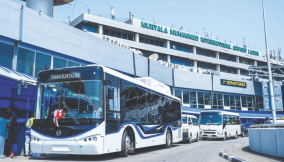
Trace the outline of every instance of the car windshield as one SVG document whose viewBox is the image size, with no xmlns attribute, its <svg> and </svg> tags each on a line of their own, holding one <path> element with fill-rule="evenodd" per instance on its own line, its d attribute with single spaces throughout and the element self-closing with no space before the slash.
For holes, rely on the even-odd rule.
<svg viewBox="0 0 284 162">
<path fill-rule="evenodd" d="M 200 117 L 199 122 L 201 125 L 221 125 L 222 123 L 222 114 L 218 113 L 201 113 Z"/>
<path fill-rule="evenodd" d="M 183 124 L 187 124 L 187 117 L 182 117 L 182 120 Z"/>
<path fill-rule="evenodd" d="M 91 81 L 86 81 L 64 82 L 60 82 L 49 84 L 44 84 L 44 89 L 42 93 L 42 100 L 41 119 L 52 118 L 55 110 L 62 110 L 63 118 L 68 119 L 72 118 L 75 122 L 76 119 L 83 119 L 83 118 L 87 119 L 94 118 L 101 119 L 103 118 L 102 93 L 102 80 L 95 80 Z"/>
</svg>

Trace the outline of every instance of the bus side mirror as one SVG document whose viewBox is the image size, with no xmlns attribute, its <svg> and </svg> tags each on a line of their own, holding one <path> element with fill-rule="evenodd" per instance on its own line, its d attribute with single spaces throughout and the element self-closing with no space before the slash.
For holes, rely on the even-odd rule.
<svg viewBox="0 0 284 162">
<path fill-rule="evenodd" d="M 114 88 L 108 88 L 108 99 L 114 99 Z"/>
</svg>

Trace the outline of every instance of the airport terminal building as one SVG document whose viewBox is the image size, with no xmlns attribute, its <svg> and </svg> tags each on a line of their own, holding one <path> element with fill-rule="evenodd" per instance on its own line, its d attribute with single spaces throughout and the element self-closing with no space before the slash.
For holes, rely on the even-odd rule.
<svg viewBox="0 0 284 162">
<path fill-rule="evenodd" d="M 36 83 L 39 71 L 46 69 L 51 69 L 92 64 L 100 64 L 123 73 L 132 77 L 151 77 L 169 86 L 175 96 L 181 98 L 183 105 L 183 113 L 187 113 L 197 115 L 205 109 L 214 109 L 238 112 L 243 122 L 253 121 L 261 123 L 265 117 L 271 117 L 267 79 L 263 78 L 255 78 L 247 75 L 249 66 L 263 66 L 267 64 L 260 51 L 194 34 L 134 18 L 131 14 L 125 23 L 88 14 L 82 14 L 68 25 L 10 0 L 0 0 L 0 110 L 4 110 L 11 105 L 18 116 L 19 132 L 16 136 L 20 136 L 24 131 L 23 123 L 28 116 L 28 112 L 33 112 L 36 106 L 36 101 L 37 90 Z M 278 118 L 283 117 L 282 82 L 278 81 L 274 83 L 276 109 Z M 272 61 L 273 65 L 283 65 L 282 62 Z"/>
</svg>

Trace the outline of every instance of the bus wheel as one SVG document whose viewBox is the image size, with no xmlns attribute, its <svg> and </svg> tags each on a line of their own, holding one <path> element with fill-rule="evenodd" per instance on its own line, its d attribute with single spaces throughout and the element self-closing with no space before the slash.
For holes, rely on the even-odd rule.
<svg viewBox="0 0 284 162">
<path fill-rule="evenodd" d="M 197 132 L 195 143 L 196 142 L 200 141 L 199 140 L 199 137 Z"/>
<path fill-rule="evenodd" d="M 223 139 L 224 142 L 227 138 L 227 134 L 226 131 Z"/>
<path fill-rule="evenodd" d="M 167 130 L 166 135 L 166 141 L 165 148 L 170 148 L 172 144 L 172 138 L 170 130 Z"/>
<path fill-rule="evenodd" d="M 192 143 L 192 136 L 191 133 L 188 141 L 188 143 Z"/>
<path fill-rule="evenodd" d="M 241 136 L 242 137 L 246 136 L 244 135 L 244 131 L 242 131 Z"/>
<path fill-rule="evenodd" d="M 122 157 L 126 157 L 128 156 L 128 152 L 131 146 L 131 139 L 127 131 L 124 131 L 122 138 L 121 148 L 121 152 L 118 154 Z"/>
<path fill-rule="evenodd" d="M 238 137 L 238 135 L 236 131 L 235 139 L 239 138 Z"/>
</svg>

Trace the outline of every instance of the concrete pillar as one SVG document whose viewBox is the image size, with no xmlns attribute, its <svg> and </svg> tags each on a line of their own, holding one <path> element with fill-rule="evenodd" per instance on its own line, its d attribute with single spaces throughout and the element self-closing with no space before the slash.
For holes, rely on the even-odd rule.
<svg viewBox="0 0 284 162">
<path fill-rule="evenodd" d="M 219 59 L 219 52 L 216 52 L 216 58 Z"/>
<path fill-rule="evenodd" d="M 20 43 L 16 42 L 14 47 L 13 60 L 12 68 L 13 70 L 17 70 L 17 63 L 18 49 L 19 44 Z"/>
<path fill-rule="evenodd" d="M 240 69 L 237 69 L 237 75 L 240 75 Z"/>
<path fill-rule="evenodd" d="M 254 60 L 254 66 L 257 66 L 257 62 L 258 61 Z"/>
<path fill-rule="evenodd" d="M 193 67 L 196 68 L 197 68 L 197 61 L 195 59 L 193 62 Z"/>
<path fill-rule="evenodd" d="M 216 65 L 216 71 L 220 72 L 220 65 Z"/>
<path fill-rule="evenodd" d="M 239 57 L 237 55 L 236 60 L 236 62 L 239 63 Z"/>
<path fill-rule="evenodd" d="M 54 56 L 51 56 L 51 62 L 50 69 L 53 69 L 54 60 Z"/>
<path fill-rule="evenodd" d="M 170 41 L 167 40 L 166 43 L 166 48 L 170 49 Z"/>
<path fill-rule="evenodd" d="M 98 32 L 101 36 L 103 33 L 103 27 L 104 26 L 100 25 L 98 27 Z"/>
<path fill-rule="evenodd" d="M 196 51 L 196 47 L 193 47 L 193 54 L 194 54 L 198 53 Z"/>
<path fill-rule="evenodd" d="M 135 35 L 135 41 L 138 42 L 139 42 L 139 34 L 137 32 Z"/>
<path fill-rule="evenodd" d="M 171 60 L 170 55 L 167 55 L 167 62 L 170 63 L 171 63 Z"/>
</svg>

